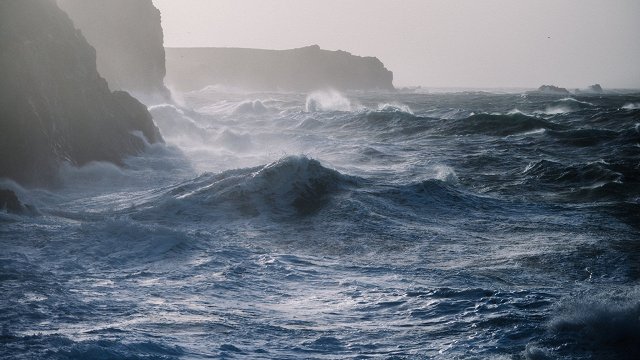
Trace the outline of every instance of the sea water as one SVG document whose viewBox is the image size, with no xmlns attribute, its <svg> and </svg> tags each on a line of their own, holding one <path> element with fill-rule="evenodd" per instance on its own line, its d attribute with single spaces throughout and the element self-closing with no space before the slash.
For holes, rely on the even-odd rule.
<svg viewBox="0 0 640 360">
<path fill-rule="evenodd" d="M 26 189 L 4 179 L 1 186 L 16 191 L 23 202 L 35 206 L 35 214 L 19 216 L 0 210 L 0 359 L 501 359 L 637 359 L 640 352 L 640 94 L 565 96 L 476 92 L 444 93 L 341 93 L 326 90 L 309 94 L 238 94 L 206 89 L 184 95 L 181 104 L 160 104 L 149 108 L 167 143 L 149 146 L 144 154 L 127 159 L 125 168 L 97 162 L 83 167 L 63 166 L 58 185 L 48 189 Z"/>
</svg>

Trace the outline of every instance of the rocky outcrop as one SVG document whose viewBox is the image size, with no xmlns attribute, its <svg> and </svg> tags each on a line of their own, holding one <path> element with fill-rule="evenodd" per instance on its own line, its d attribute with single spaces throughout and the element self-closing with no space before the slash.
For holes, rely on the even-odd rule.
<svg viewBox="0 0 640 360">
<path fill-rule="evenodd" d="M 577 94 L 584 94 L 589 95 L 598 94 L 602 94 L 604 93 L 604 89 L 602 88 L 600 84 L 595 84 L 590 86 L 586 89 L 576 89 L 575 92 Z"/>
<path fill-rule="evenodd" d="M 32 205 L 26 204 L 20 201 L 18 196 L 15 191 L 7 189 L 0 188 L 0 212 L 5 212 L 9 214 L 20 215 L 33 216 L 37 216 L 41 214 L 36 207 Z"/>
<path fill-rule="evenodd" d="M 590 92 L 595 93 L 596 93 L 600 94 L 604 92 L 603 89 L 600 84 L 596 84 L 589 86 L 587 90 Z"/>
<path fill-rule="evenodd" d="M 60 162 L 69 162 L 76 165 L 81 165 L 91 161 L 108 161 L 120 164 L 125 156 L 143 151 L 146 142 L 152 143 L 162 140 L 145 106 L 125 92 L 111 92 L 96 68 L 96 53 L 66 15 L 50 0 L 1 0 L 0 5 L 0 97 L 0 177 L 7 177 L 23 183 L 48 184 L 54 179 Z"/>
<path fill-rule="evenodd" d="M 318 45 L 289 50 L 269 50 L 230 48 L 166 48 L 167 70 L 167 84 L 179 91 L 199 90 L 207 86 L 214 85 L 253 91 L 310 91 L 329 88 L 340 90 L 393 90 L 393 73 L 385 68 L 382 62 L 376 58 L 355 56 L 347 52 L 322 50 Z"/>
<path fill-rule="evenodd" d="M 155 98 L 168 98 L 169 94 L 164 85 L 165 69 L 165 54 L 163 44 L 163 34 L 160 11 L 153 5 L 152 0 L 57 0 L 59 5 L 69 16 L 88 41 L 96 49 L 98 71 L 107 81 L 112 90 L 124 90 L 143 100 Z"/>
<path fill-rule="evenodd" d="M 4 189 L 0 189 L 0 211 L 4 210 L 9 213 L 18 214 L 22 214 L 25 210 L 23 204 L 19 200 L 15 192 L 11 190 Z"/>
<path fill-rule="evenodd" d="M 552 85 L 542 85 L 536 91 L 530 92 L 533 93 L 543 94 L 556 95 L 566 95 L 571 94 L 566 88 L 556 87 L 558 86 Z"/>
</svg>

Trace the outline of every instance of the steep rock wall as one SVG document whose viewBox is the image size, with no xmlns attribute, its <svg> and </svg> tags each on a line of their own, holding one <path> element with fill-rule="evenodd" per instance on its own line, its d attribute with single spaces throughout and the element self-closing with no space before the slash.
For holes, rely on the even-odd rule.
<svg viewBox="0 0 640 360">
<path fill-rule="evenodd" d="M 91 161 L 108 161 L 120 164 L 123 157 L 143 151 L 146 141 L 150 143 L 163 141 L 146 107 L 125 92 L 110 92 L 106 82 L 97 72 L 95 50 L 90 46 L 65 13 L 52 0 L 1 0 L 0 5 L 0 103 L 0 177 L 7 177 L 23 183 L 34 184 L 48 184 L 55 180 L 59 163 L 66 162 L 81 165 Z"/>
<path fill-rule="evenodd" d="M 97 50 L 97 64 L 99 73 L 107 80 L 111 89 L 128 91 L 141 99 L 160 98 L 168 98 L 168 92 L 164 85 L 165 69 L 165 53 L 163 45 L 163 34 L 160 11 L 153 5 L 152 0 L 58 0 L 58 4 L 69 16 L 88 41 Z"/>
</svg>

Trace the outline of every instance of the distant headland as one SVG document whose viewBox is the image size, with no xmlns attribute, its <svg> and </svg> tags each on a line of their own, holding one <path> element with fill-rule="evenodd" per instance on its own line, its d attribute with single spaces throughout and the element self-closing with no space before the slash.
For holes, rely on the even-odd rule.
<svg viewBox="0 0 640 360">
<path fill-rule="evenodd" d="M 327 88 L 339 90 L 378 90 L 393 91 L 393 73 L 386 68 L 378 58 L 355 56 L 348 52 L 323 50 L 316 44 L 308 47 L 286 50 L 272 50 L 237 48 L 166 48 L 167 84 L 178 91 L 190 91 L 197 90 L 210 86 L 217 86 L 254 91 L 310 91 Z"/>
</svg>

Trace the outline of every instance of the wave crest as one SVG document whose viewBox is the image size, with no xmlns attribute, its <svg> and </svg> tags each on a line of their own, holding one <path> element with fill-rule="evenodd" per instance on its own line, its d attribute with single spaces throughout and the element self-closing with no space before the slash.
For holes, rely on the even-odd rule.
<svg viewBox="0 0 640 360">
<path fill-rule="evenodd" d="M 323 166 L 319 161 L 302 156 L 289 156 L 269 164 L 253 168 L 226 171 L 220 174 L 206 174 L 194 180 L 179 186 L 170 191 L 160 205 L 154 208 L 166 215 L 178 215 L 196 218 L 209 217 L 227 217 L 233 214 L 243 217 L 268 216 L 290 216 L 309 215 L 321 209 L 333 194 L 356 184 L 355 179 Z"/>
<path fill-rule="evenodd" d="M 555 317 L 551 320 L 549 327 L 553 334 L 559 337 L 561 341 L 566 342 L 578 349 L 590 349 L 601 355 L 609 354 L 613 358 L 636 358 L 640 353 L 640 292 L 636 290 L 625 293 L 601 295 L 593 294 L 566 301 L 559 308 Z"/>
<path fill-rule="evenodd" d="M 404 104 L 398 103 L 387 103 L 383 104 L 379 104 L 378 107 L 378 111 L 383 112 L 401 112 L 409 114 L 414 115 L 414 113 L 409 106 Z"/>
</svg>

